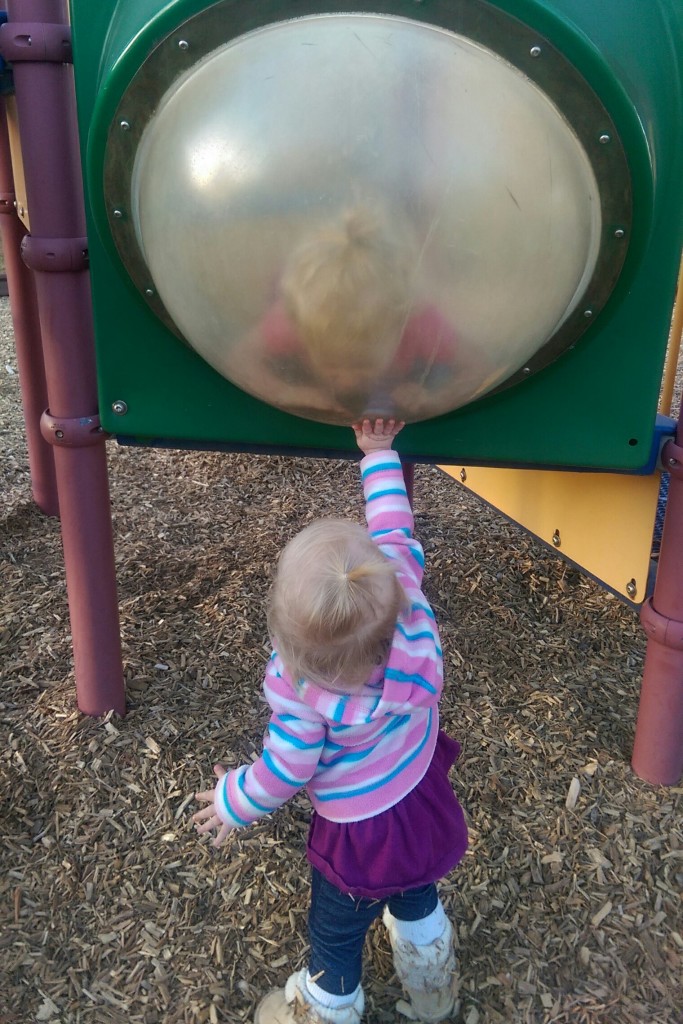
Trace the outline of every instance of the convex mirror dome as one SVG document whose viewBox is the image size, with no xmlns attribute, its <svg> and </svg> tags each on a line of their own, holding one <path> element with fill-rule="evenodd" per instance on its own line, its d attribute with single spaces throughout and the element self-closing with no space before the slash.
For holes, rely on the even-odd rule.
<svg viewBox="0 0 683 1024">
<path fill-rule="evenodd" d="M 165 71 L 157 85 L 158 97 L 148 97 L 134 79 L 111 129 L 105 180 L 112 231 L 124 262 L 147 301 L 200 356 L 239 387 L 281 409 L 325 422 L 346 423 L 364 414 L 392 415 L 411 422 L 445 413 L 531 374 L 572 346 L 604 305 L 624 260 L 625 228 L 630 212 L 627 170 L 616 132 L 595 96 L 563 58 L 557 65 L 559 83 L 553 98 L 522 70 L 485 44 L 433 25 L 387 15 L 329 14 L 266 25 L 187 60 L 178 31 L 150 55 Z M 567 105 L 586 101 L 579 118 L 561 104 L 563 74 L 567 79 Z"/>
</svg>

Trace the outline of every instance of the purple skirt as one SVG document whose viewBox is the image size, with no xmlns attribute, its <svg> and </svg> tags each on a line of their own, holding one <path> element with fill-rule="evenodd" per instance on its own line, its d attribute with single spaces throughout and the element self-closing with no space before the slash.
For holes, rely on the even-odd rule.
<svg viewBox="0 0 683 1024">
<path fill-rule="evenodd" d="M 415 788 L 393 807 L 373 817 L 355 822 L 335 823 L 313 811 L 306 853 L 310 862 L 330 882 L 342 891 L 353 896 L 382 899 L 397 893 L 426 885 L 443 877 L 462 859 L 467 847 L 467 829 L 464 814 L 447 775 L 460 753 L 460 745 L 444 733 L 439 732 L 434 755 L 427 772 Z"/>
</svg>

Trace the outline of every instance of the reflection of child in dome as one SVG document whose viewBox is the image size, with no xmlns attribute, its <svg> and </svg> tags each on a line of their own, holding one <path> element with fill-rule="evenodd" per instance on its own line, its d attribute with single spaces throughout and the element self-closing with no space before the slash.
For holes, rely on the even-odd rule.
<svg viewBox="0 0 683 1024">
<path fill-rule="evenodd" d="M 443 384 L 457 347 L 453 328 L 434 307 L 413 307 L 416 249 L 407 235 L 386 225 L 378 215 L 360 207 L 322 229 L 295 249 L 286 266 L 280 284 L 281 299 L 266 316 L 260 327 L 267 365 L 273 375 L 290 384 L 320 384 L 354 416 L 366 411 L 367 406 L 395 405 L 403 388 L 431 389 Z"/>
</svg>

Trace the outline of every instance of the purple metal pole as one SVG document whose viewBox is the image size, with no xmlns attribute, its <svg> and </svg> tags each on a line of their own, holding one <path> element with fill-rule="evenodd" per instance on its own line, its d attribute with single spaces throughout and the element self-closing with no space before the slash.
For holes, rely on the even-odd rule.
<svg viewBox="0 0 683 1024">
<path fill-rule="evenodd" d="M 53 449 L 43 438 L 40 429 L 40 419 L 48 403 L 42 348 L 41 332 L 33 277 L 21 259 L 20 250 L 25 229 L 16 212 L 13 174 L 6 117 L 4 98 L 0 103 L 0 215 L 0 225 L 15 339 L 15 347 L 22 398 L 33 498 L 47 516 L 59 516 L 59 511 Z"/>
<path fill-rule="evenodd" d="M 72 73 L 70 61 L 70 32 L 64 0 L 8 0 L 8 22 L 0 28 L 0 53 L 12 64 L 31 228 L 23 253 L 25 262 L 34 270 L 43 342 L 49 413 L 43 420 L 43 435 L 53 442 L 73 643 L 78 708 L 96 716 L 113 709 L 123 715 L 125 708 L 111 518 L 104 437 L 99 427 L 84 209 Z"/>
<path fill-rule="evenodd" d="M 658 569 L 653 596 L 644 605 L 641 612 L 641 620 L 648 639 L 632 762 L 633 771 L 649 782 L 673 786 L 683 774 L 683 407 L 679 415 L 676 439 L 664 445 L 662 456 L 663 464 L 671 473 Z"/>
<path fill-rule="evenodd" d="M 402 468 L 408 499 L 412 508 L 414 504 L 414 463 L 406 461 L 402 461 Z"/>
</svg>

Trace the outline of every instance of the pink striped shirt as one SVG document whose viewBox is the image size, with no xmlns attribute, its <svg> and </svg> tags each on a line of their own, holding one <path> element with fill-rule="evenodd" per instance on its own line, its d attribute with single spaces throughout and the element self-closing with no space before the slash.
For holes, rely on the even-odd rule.
<svg viewBox="0 0 683 1024">
<path fill-rule="evenodd" d="M 331 692 L 307 680 L 293 681 L 276 651 L 272 655 L 265 675 L 264 692 L 272 711 L 261 756 L 253 763 L 229 772 L 216 786 L 215 807 L 222 821 L 235 827 L 245 826 L 277 808 L 305 786 L 317 813 L 335 822 L 361 821 L 389 809 L 419 784 L 430 763 L 438 734 L 438 702 L 443 684 L 442 653 L 434 614 L 421 589 L 424 561 L 421 544 L 413 538 L 414 523 L 398 454 L 390 450 L 366 455 L 361 464 L 368 528 L 372 539 L 392 562 L 408 600 L 406 610 L 399 615 L 387 660 L 361 689 L 347 696 Z"/>
</svg>

